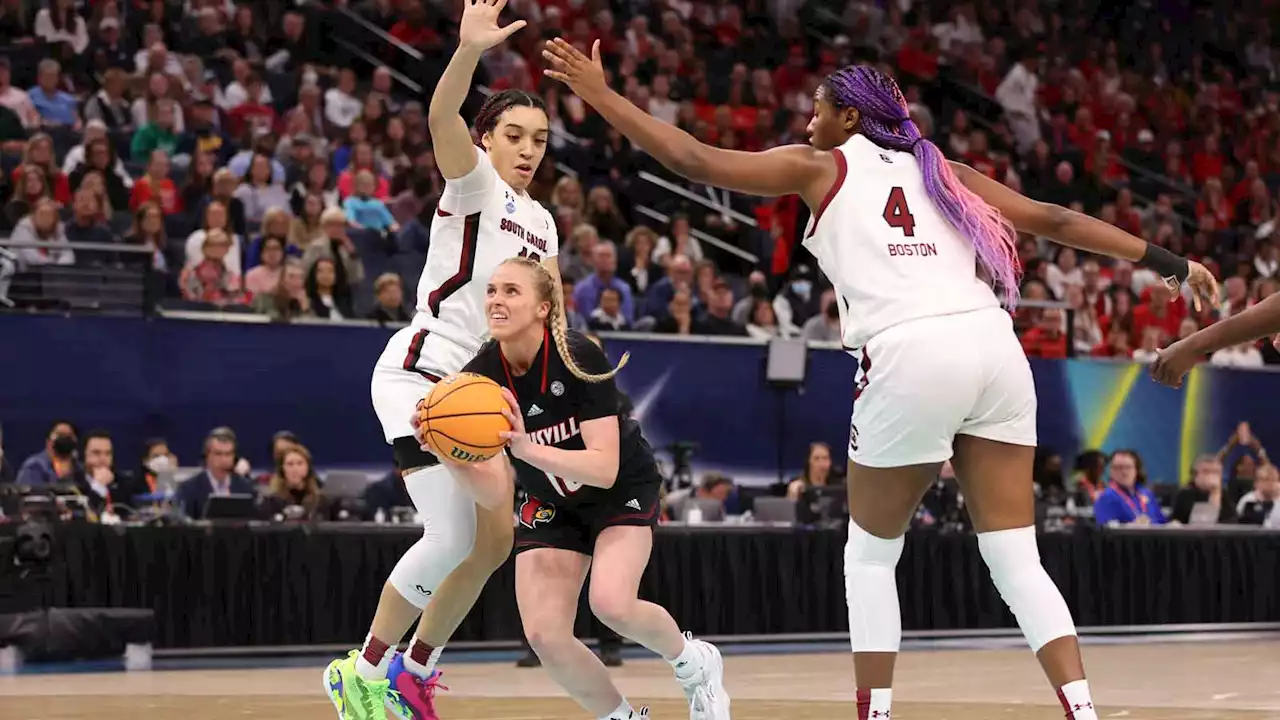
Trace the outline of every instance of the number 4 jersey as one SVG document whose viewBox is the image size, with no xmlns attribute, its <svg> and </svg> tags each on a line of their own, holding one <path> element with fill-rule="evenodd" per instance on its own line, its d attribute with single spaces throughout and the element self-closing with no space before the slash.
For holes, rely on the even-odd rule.
<svg viewBox="0 0 1280 720">
<path fill-rule="evenodd" d="M 838 177 L 806 229 L 804 245 L 817 259 L 821 268 L 839 293 L 843 344 L 849 348 L 862 348 L 871 337 L 892 326 L 918 318 L 954 314 L 1000 305 L 993 290 L 978 274 L 974 246 L 940 213 L 927 193 L 920 166 L 913 154 L 883 149 L 858 133 L 832 152 L 837 162 Z"/>
<path fill-rule="evenodd" d="M 557 228 L 551 214 L 526 194 L 517 192 L 499 177 L 485 152 L 476 147 L 477 166 L 465 176 L 447 181 L 430 228 L 428 253 L 418 286 L 416 313 L 411 324 L 415 327 L 443 337 L 463 347 L 469 355 L 475 353 L 488 335 L 484 306 L 487 282 L 500 263 L 511 257 L 524 256 L 537 260 L 556 256 L 558 252 Z M 430 359 L 423 357 L 419 369 L 438 375 L 452 374 L 457 368 L 428 366 Z"/>
<path fill-rule="evenodd" d="M 497 342 L 488 342 L 463 370 L 483 375 L 510 389 L 517 399 L 530 442 L 572 451 L 586 450 L 581 433 L 582 424 L 596 419 L 615 417 L 619 427 L 619 459 L 617 480 L 611 489 L 586 486 L 558 477 L 513 457 L 518 481 L 529 494 L 542 501 L 565 507 L 580 507 L 609 502 L 624 495 L 635 496 L 637 486 L 661 482 L 652 451 L 635 420 L 620 411 L 620 396 L 612 379 L 596 383 L 588 383 L 573 376 L 563 362 L 549 333 L 544 333 L 544 341 L 528 371 L 522 375 L 514 375 Z M 602 351 L 583 335 L 571 330 L 568 336 L 570 347 L 579 366 L 590 374 L 610 371 L 609 361 Z"/>
</svg>

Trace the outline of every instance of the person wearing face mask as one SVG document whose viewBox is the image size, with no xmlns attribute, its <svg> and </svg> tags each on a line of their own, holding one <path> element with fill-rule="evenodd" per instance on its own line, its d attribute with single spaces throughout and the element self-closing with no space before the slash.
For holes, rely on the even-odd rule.
<svg viewBox="0 0 1280 720">
<path fill-rule="evenodd" d="M 20 486 L 39 487 L 57 484 L 71 479 L 75 470 L 75 455 L 77 447 L 77 431 L 72 423 L 65 421 L 57 421 L 51 426 L 44 450 L 29 457 L 19 467 L 16 478 L 16 484 Z"/>
<path fill-rule="evenodd" d="M 809 319 L 804 325 L 801 331 L 802 338 L 808 341 L 840 342 L 841 338 L 840 312 L 834 290 L 828 289 L 822 293 L 820 301 L 822 312 Z"/>
<path fill-rule="evenodd" d="M 780 327 L 787 328 L 791 334 L 798 334 L 800 328 L 811 318 L 820 313 L 819 296 L 815 289 L 815 274 L 809 265 L 799 264 L 793 268 L 788 282 L 783 290 L 774 300 L 774 309 Z"/>
<path fill-rule="evenodd" d="M 165 439 L 161 438 L 150 438 L 144 442 L 144 448 L 141 459 L 140 467 L 137 477 L 140 485 L 139 492 L 143 494 L 153 495 L 161 490 L 161 476 L 168 475 L 177 470 L 179 464 L 177 458 L 171 451 Z"/>
</svg>

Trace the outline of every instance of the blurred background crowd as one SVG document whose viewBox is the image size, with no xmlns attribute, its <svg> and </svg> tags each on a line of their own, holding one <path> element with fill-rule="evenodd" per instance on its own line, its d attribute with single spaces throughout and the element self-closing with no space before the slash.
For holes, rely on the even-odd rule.
<svg viewBox="0 0 1280 720">
<path fill-rule="evenodd" d="M 1276 192 L 1280 184 L 1280 58 L 1267 29 L 1271 3 L 1016 1 L 985 3 L 908 0 L 754 0 L 750 2 L 512 0 L 507 12 L 531 25 L 484 58 L 479 84 L 486 89 L 522 88 L 547 98 L 556 136 L 532 192 L 558 217 L 562 265 L 576 326 L 592 329 L 835 340 L 838 329 L 828 284 L 798 242 L 807 214 L 794 197 L 764 200 L 671 179 L 572 96 L 541 76 L 540 40 L 561 35 L 584 49 L 599 38 L 615 87 L 651 113 L 721 147 L 755 150 L 804 140 L 818 80 L 846 62 L 874 62 L 900 79 L 921 128 L 952 157 L 1038 199 L 1072 206 L 1207 264 L 1224 280 L 1222 303 L 1194 312 L 1184 298 L 1168 298 L 1152 273 L 1023 238 L 1024 299 L 1061 304 L 1025 308 L 1017 316 L 1029 355 L 1048 357 L 1082 354 L 1143 359 L 1175 338 L 1253 304 L 1277 288 Z M 12 241 L 10 302 L 31 306 L 76 302 L 67 277 L 97 283 L 125 265 L 142 269 L 148 306 L 264 313 L 279 318 L 406 320 L 441 184 L 423 114 L 432 79 L 448 56 L 459 1 L 385 0 L 330 4 L 215 0 L 9 0 L 0 5 L 0 139 L 3 144 L 3 227 Z M 1280 360 L 1275 350 L 1260 344 L 1223 351 L 1212 361 L 1241 368 Z M 357 22 L 383 44 L 341 42 Z M 66 243 L 98 243 L 78 253 Z"/>
<path fill-rule="evenodd" d="M 838 313 L 828 283 L 799 242 L 808 214 L 796 197 L 763 199 L 680 181 L 633 148 L 580 101 L 541 76 L 540 42 L 560 35 L 584 50 L 599 39 L 614 87 L 635 103 L 711 144 L 750 151 L 802 141 L 822 76 L 849 62 L 871 62 L 899 79 L 920 127 L 945 153 L 1032 197 L 1075 208 L 1206 264 L 1224 281 L 1222 302 L 1194 310 L 1186 297 L 1171 297 L 1152 272 L 1021 237 L 1025 300 L 1015 319 L 1028 356 L 1050 358 L 1084 355 L 1150 361 L 1159 347 L 1275 293 L 1280 277 L 1276 194 L 1280 189 L 1280 55 L 1269 33 L 1275 2 L 1012 0 L 986 3 L 923 0 L 510 0 L 507 12 L 530 26 L 484 57 L 475 96 L 512 86 L 543 95 L 550 109 L 554 141 L 530 192 L 557 217 L 569 321 L 579 329 L 839 341 Z M 0 9 L 0 268 L 0 303 L 18 309 L 254 312 L 281 321 L 408 321 L 442 179 L 436 169 L 424 112 L 434 80 L 448 57 L 462 0 L 265 1 L 191 0 L 2 0 Z M 1201 458 L 1189 474 L 1218 462 L 1216 495 L 1225 519 L 1249 516 L 1239 501 L 1255 490 L 1274 500 L 1274 469 L 1247 429 L 1236 439 L 1253 465 L 1212 458 Z M 306 448 L 284 454 L 251 485 L 270 497 L 313 513 L 324 506 Z M 1092 506 L 1130 458 L 1140 479 L 1140 457 L 1082 455 L 1072 481 L 1057 458 L 1056 483 L 1042 482 L 1044 496 Z M 107 436 L 73 433 L 76 464 L 96 506 L 114 481 L 92 469 Z M 1261 342 L 1224 350 L 1206 360 L 1240 369 L 1280 362 L 1280 352 Z M 798 485 L 774 490 L 797 498 L 831 474 L 830 450 L 819 482 L 808 462 Z M 149 445 L 126 493 L 153 494 L 146 463 L 162 444 Z M 72 468 L 54 446 L 56 430 L 38 465 L 65 479 Z M 739 493 L 714 476 L 686 491 L 724 500 Z M 220 454 L 228 432 L 219 429 L 206 440 L 206 471 Z M 227 492 L 224 477 L 232 465 L 214 472 L 208 492 Z M 941 505 L 926 521 L 944 521 L 953 514 Z M 1177 515 L 1176 497 L 1158 498 Z"/>
</svg>

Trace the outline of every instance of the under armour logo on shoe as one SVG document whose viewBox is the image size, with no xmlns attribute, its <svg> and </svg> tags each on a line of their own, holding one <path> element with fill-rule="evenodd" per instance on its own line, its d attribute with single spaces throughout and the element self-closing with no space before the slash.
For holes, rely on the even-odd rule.
<svg viewBox="0 0 1280 720">
<path fill-rule="evenodd" d="M 539 415 L 544 412 L 538 405 L 534 404 L 530 408 L 527 413 L 527 417 L 531 417 Z"/>
<path fill-rule="evenodd" d="M 641 510 L 641 506 L 636 499 L 632 499 L 626 503 L 626 507 L 631 508 L 638 511 Z"/>
<path fill-rule="evenodd" d="M 885 718 L 887 719 L 891 717 L 891 714 L 889 710 L 884 711 L 874 710 L 870 712 L 870 718 Z"/>
</svg>

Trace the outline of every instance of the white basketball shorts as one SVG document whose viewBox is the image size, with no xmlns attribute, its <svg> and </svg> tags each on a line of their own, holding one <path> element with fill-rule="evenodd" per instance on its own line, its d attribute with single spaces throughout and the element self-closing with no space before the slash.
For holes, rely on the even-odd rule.
<svg viewBox="0 0 1280 720">
<path fill-rule="evenodd" d="M 371 396 L 375 412 L 383 428 L 386 441 L 390 444 L 398 438 L 410 437 L 414 434 L 410 421 L 419 400 L 425 398 L 439 380 L 460 370 L 475 355 L 470 350 L 438 334 L 417 327 L 407 327 L 399 330 L 389 340 L 373 371 L 371 383 Z"/>
<path fill-rule="evenodd" d="M 1029 364 L 1013 330 L 1011 317 L 1002 309 L 992 308 L 958 314 L 917 319 L 888 328 L 874 336 L 861 350 L 851 353 L 858 359 L 850 433 L 849 458 L 862 466 L 888 468 L 950 460 L 954 436 L 964 434 L 1016 445 L 1036 446 L 1036 392 Z"/>
</svg>

